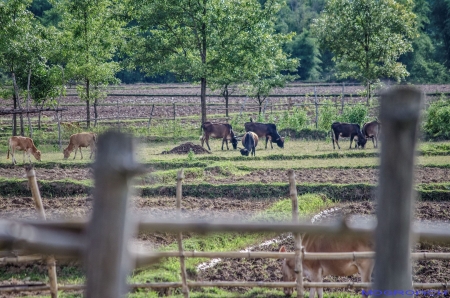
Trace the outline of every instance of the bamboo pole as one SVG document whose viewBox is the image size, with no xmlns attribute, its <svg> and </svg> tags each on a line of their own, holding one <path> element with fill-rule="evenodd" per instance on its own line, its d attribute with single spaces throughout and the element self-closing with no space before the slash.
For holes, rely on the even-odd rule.
<svg viewBox="0 0 450 298">
<path fill-rule="evenodd" d="M 412 230 L 411 226 L 415 196 L 413 189 L 413 179 L 415 150 L 420 113 L 422 106 L 422 95 L 419 89 L 407 87 L 398 87 L 390 90 L 382 95 L 381 99 L 380 118 L 383 125 L 379 187 L 377 193 L 377 225 L 375 236 L 376 265 L 375 270 L 375 289 L 383 291 L 394 289 L 405 291 L 412 289 L 412 267 L 411 262 Z"/>
<path fill-rule="evenodd" d="M 87 298 L 120 298 L 127 292 L 126 283 L 127 276 L 132 268 L 131 257 L 128 247 L 132 235 L 135 231 L 134 221 L 130 213 L 128 197 L 129 198 L 132 186 L 130 180 L 134 175 L 142 173 L 143 169 L 135 162 L 135 145 L 131 135 L 127 135 L 119 132 L 110 131 L 99 136 L 98 143 L 98 152 L 94 166 L 94 176 L 95 180 L 93 212 L 87 231 L 87 248 L 85 254 L 87 286 L 85 294 Z"/>
<path fill-rule="evenodd" d="M 296 285 L 297 293 L 297 298 L 304 298 L 303 276 L 303 272 L 302 261 L 303 257 L 302 250 L 302 238 L 300 233 L 294 233 L 294 242 L 295 264 Z M 293 169 L 288 170 L 288 175 L 290 187 L 290 194 L 292 205 L 292 221 L 294 224 L 298 224 L 299 220 L 298 203 L 298 199 L 295 178 L 295 174 Z"/>
<path fill-rule="evenodd" d="M 25 168 L 27 177 L 29 181 L 29 184 L 36 207 L 38 213 L 40 218 L 45 221 L 46 217 L 39 189 L 37 183 L 36 177 L 34 169 L 32 165 L 27 165 Z M 50 255 L 46 258 L 48 276 L 49 274 L 49 281 L 51 292 L 51 298 L 58 298 L 58 289 L 56 269 L 56 264 L 54 256 Z"/>
<path fill-rule="evenodd" d="M 188 282 L 188 287 L 259 287 L 272 288 L 295 287 L 296 283 L 294 282 L 238 282 L 216 281 L 214 282 Z M 305 282 L 303 286 L 310 288 L 339 288 L 362 289 L 372 287 L 373 283 L 351 282 Z M 0 287 L 0 293 L 11 292 L 49 291 L 50 287 L 46 285 L 38 284 L 39 285 L 27 284 L 21 285 L 8 285 Z M 181 282 L 162 282 L 160 283 L 150 283 L 128 284 L 129 289 L 144 289 L 173 288 L 183 287 Z M 435 290 L 443 290 L 448 293 L 449 282 L 435 283 L 413 283 L 413 288 L 424 290 L 428 289 Z M 75 291 L 84 289 L 86 285 L 80 284 L 74 285 L 60 285 L 60 291 Z M 414 291 L 415 294 L 424 294 L 420 291 Z M 378 291 L 373 291 L 371 292 L 377 294 Z"/>
<path fill-rule="evenodd" d="M 151 124 L 151 122 L 153 115 L 153 111 L 155 106 L 153 103 L 152 108 L 150 114 L 149 120 L 147 125 L 147 129 L 149 129 Z"/>
<path fill-rule="evenodd" d="M 179 232 L 177 236 L 178 248 L 180 256 L 179 255 L 180 260 L 180 264 L 182 283 L 182 292 L 184 297 L 187 298 L 189 297 L 189 289 L 187 285 L 187 281 L 185 261 L 185 257 L 183 251 L 182 232 Z M 177 174 L 176 202 L 177 214 L 178 218 L 182 217 L 181 216 L 181 211 L 182 189 L 182 181 L 184 178 L 184 169 L 181 169 Z"/>
</svg>

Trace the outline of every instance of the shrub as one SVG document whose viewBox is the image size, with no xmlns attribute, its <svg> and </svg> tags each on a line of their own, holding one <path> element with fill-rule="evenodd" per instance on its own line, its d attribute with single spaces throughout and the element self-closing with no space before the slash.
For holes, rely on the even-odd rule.
<svg viewBox="0 0 450 298">
<path fill-rule="evenodd" d="M 360 126 L 369 119 L 367 119 L 368 111 L 368 107 L 361 103 L 359 103 L 355 105 L 346 105 L 344 108 L 342 115 L 341 114 L 339 118 L 338 116 L 338 121 L 342 122 L 359 124 Z"/>
<path fill-rule="evenodd" d="M 322 102 L 322 104 L 319 109 L 318 126 L 319 129 L 329 131 L 331 127 L 331 124 L 337 120 L 338 118 L 338 112 L 335 106 L 331 100 L 326 100 Z"/>
<path fill-rule="evenodd" d="M 450 138 L 450 104 L 443 95 L 439 100 L 432 103 L 429 107 L 425 115 L 425 120 L 424 129 L 427 134 L 432 138 Z"/>
<path fill-rule="evenodd" d="M 304 110 L 297 108 L 296 107 L 290 115 L 289 111 L 284 111 L 284 113 L 280 116 L 279 121 L 277 125 L 278 130 L 290 128 L 288 129 L 299 130 L 305 127 L 308 120 L 307 114 Z"/>
</svg>

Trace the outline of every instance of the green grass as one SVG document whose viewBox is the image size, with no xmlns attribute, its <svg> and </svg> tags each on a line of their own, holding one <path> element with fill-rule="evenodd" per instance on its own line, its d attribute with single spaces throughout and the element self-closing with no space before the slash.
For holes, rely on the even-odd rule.
<svg viewBox="0 0 450 298">
<path fill-rule="evenodd" d="M 190 251 L 194 250 L 199 251 L 235 251 L 261 242 L 268 239 L 271 239 L 277 235 L 270 233 L 222 233 L 205 236 L 194 236 L 183 241 L 184 249 Z M 180 266 L 178 258 L 168 258 L 155 265 L 146 269 L 140 269 L 130 278 L 130 282 L 136 283 L 151 282 L 175 282 L 180 280 Z M 290 199 L 284 199 L 275 203 L 266 210 L 252 217 L 250 221 L 285 221 L 290 219 L 292 215 L 292 207 Z M 307 194 L 299 197 L 299 205 L 302 206 L 299 210 L 300 215 L 316 213 L 331 206 L 332 202 L 320 195 Z M 195 276 L 196 266 L 208 259 L 186 258 L 186 270 Z M 238 297 L 236 295 L 219 289 L 213 290 L 206 290 L 212 295 L 227 294 L 221 297 Z M 170 251 L 177 250 L 177 244 L 176 243 L 160 248 L 161 251 Z M 144 293 L 133 293 L 128 297 L 154 297 L 152 296 L 142 296 Z M 201 296 L 207 294 L 203 292 L 195 295 L 201 295 L 196 297 L 218 297 L 220 296 Z M 180 295 L 180 289 L 175 289 L 173 294 Z M 281 294 L 281 290 L 275 293 Z M 267 290 L 269 293 L 274 290 Z"/>
</svg>

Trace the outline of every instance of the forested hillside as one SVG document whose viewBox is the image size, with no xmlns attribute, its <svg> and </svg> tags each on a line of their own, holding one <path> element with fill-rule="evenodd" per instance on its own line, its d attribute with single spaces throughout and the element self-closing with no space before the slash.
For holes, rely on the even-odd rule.
<svg viewBox="0 0 450 298">
<path fill-rule="evenodd" d="M 404 80 L 415 83 L 441 83 L 450 81 L 449 69 L 450 65 L 450 22 L 450 0 L 413 0 L 414 6 L 413 10 L 416 15 L 419 29 L 418 34 L 413 40 L 413 51 L 400 56 L 400 61 L 405 65 L 410 75 Z M 296 34 L 292 41 L 285 45 L 284 50 L 293 57 L 300 59 L 300 65 L 297 70 L 300 80 L 310 80 L 314 81 L 323 80 L 327 81 L 336 79 L 333 60 L 333 54 L 328 51 L 319 48 L 314 35 L 309 31 L 313 19 L 317 18 L 324 8 L 326 0 L 310 0 L 306 1 L 296 0 L 286 0 L 279 12 L 275 31 L 284 33 L 295 32 Z M 29 9 L 46 26 L 52 24 L 56 25 L 60 17 L 58 13 L 52 10 L 52 6 L 48 0 L 33 0 Z M 144 77 L 143 73 L 136 71 L 122 70 L 115 75 L 124 83 L 145 82 L 171 82 L 176 81 L 176 77 L 170 74 L 160 75 L 153 77 Z M 123 58 L 116 55 L 115 59 L 119 60 Z"/>
</svg>

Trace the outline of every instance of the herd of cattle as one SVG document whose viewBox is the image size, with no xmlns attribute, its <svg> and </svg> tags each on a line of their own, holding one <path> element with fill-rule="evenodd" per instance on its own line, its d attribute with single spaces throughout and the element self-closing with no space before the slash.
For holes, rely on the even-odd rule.
<svg viewBox="0 0 450 298">
<path fill-rule="evenodd" d="M 234 149 L 238 149 L 238 142 L 241 141 L 244 148 L 239 148 L 242 155 L 248 156 L 250 154 L 255 156 L 255 147 L 257 146 L 259 138 L 266 138 L 265 149 L 267 149 L 267 144 L 269 140 L 273 150 L 272 140 L 281 148 L 284 148 L 284 138 L 277 132 L 276 125 L 271 123 L 262 123 L 254 122 L 250 117 L 250 122 L 246 122 L 244 126 L 246 133 L 241 137 L 236 136 L 230 124 L 224 123 L 218 123 L 206 122 L 202 124 L 203 135 L 199 138 L 203 147 L 205 143 L 210 151 L 209 138 L 222 138 L 222 151 L 225 143 L 228 149 L 228 141 L 230 141 Z M 359 124 L 334 122 L 331 126 L 333 149 L 335 149 L 335 142 L 340 150 L 338 141 L 340 137 L 346 137 L 350 138 L 350 150 L 355 139 L 355 148 L 364 148 L 368 138 L 372 139 L 375 149 L 378 145 L 378 139 L 381 128 L 381 123 L 376 120 L 375 121 L 364 123 L 362 131 Z"/>
<path fill-rule="evenodd" d="M 238 142 L 241 141 L 243 148 L 239 148 L 241 154 L 245 156 L 256 156 L 256 148 L 260 138 L 265 138 L 265 150 L 269 141 L 272 149 L 274 141 L 280 148 L 284 148 L 284 137 L 281 137 L 277 130 L 276 125 L 271 123 L 261 123 L 255 122 L 250 117 L 250 122 L 246 122 L 244 126 L 246 133 L 241 137 L 236 136 L 230 124 L 224 123 L 220 123 L 204 122 L 202 125 L 203 135 L 199 138 L 203 147 L 205 142 L 210 151 L 209 138 L 218 138 L 222 139 L 222 150 L 224 150 L 224 143 L 229 151 L 228 141 L 230 141 L 234 149 L 238 149 Z M 335 149 L 335 142 L 340 150 L 338 141 L 340 137 L 350 137 L 350 148 L 352 147 L 352 143 L 355 139 L 355 148 L 359 147 L 364 148 L 368 138 L 371 138 L 375 149 L 378 145 L 378 139 L 381 127 L 381 123 L 376 120 L 365 124 L 361 130 L 359 124 L 355 124 L 334 122 L 331 126 L 333 149 Z M 77 150 L 79 149 L 82 160 L 83 158 L 81 147 L 90 147 L 91 150 L 90 159 L 95 151 L 97 138 L 96 134 L 87 132 L 72 134 L 68 146 L 63 150 L 64 160 L 68 158 L 73 150 L 75 150 L 74 160 L 76 158 Z M 41 160 L 41 153 L 36 147 L 32 139 L 27 137 L 13 136 L 9 140 L 7 160 L 11 151 L 13 165 L 17 163 L 15 157 L 15 150 L 23 151 L 23 158 L 25 164 L 25 153 L 27 153 L 31 164 L 31 154 L 39 161 Z"/>
</svg>

